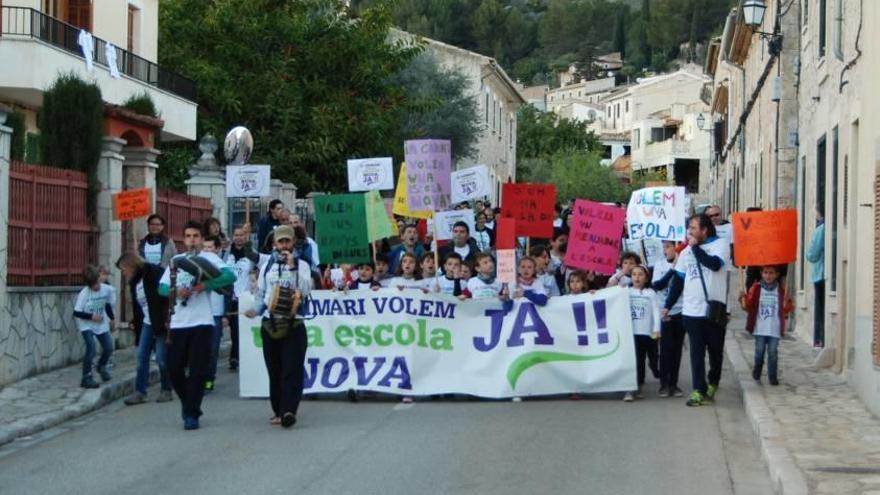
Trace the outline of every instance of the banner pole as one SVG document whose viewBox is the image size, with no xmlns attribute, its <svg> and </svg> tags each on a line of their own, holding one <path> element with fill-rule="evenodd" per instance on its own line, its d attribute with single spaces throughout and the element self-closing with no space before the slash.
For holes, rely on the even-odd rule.
<svg viewBox="0 0 880 495">
<path fill-rule="evenodd" d="M 530 250 L 530 237 L 527 237 L 526 240 L 526 251 L 524 254 L 524 256 L 529 256 Z"/>
<path fill-rule="evenodd" d="M 245 197 L 245 219 L 244 226 L 248 236 L 250 235 L 250 197 Z"/>
</svg>

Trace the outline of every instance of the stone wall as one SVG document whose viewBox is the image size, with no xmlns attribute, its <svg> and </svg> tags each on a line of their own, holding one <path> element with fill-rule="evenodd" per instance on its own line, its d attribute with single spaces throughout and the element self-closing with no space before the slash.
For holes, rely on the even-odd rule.
<svg viewBox="0 0 880 495">
<path fill-rule="evenodd" d="M 42 372 L 77 362 L 82 358 L 84 346 L 72 315 L 75 301 L 79 288 L 68 288 L 40 288 L 39 291 L 10 288 L 7 294 L 7 305 L 0 309 L 0 316 L 9 324 L 0 326 L 0 386 Z"/>
</svg>

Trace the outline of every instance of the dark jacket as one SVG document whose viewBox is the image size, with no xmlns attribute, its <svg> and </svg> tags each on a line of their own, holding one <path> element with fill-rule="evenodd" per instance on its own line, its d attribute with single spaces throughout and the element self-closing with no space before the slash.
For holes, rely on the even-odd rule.
<svg viewBox="0 0 880 495">
<path fill-rule="evenodd" d="M 465 257 L 463 261 L 467 263 L 470 263 L 474 261 L 476 256 L 480 251 L 477 245 L 476 241 L 473 237 L 469 237 L 467 244 L 470 248 L 470 251 L 467 257 Z M 445 263 L 445 258 L 451 253 L 455 252 L 454 247 L 454 242 L 449 243 L 440 247 L 438 254 L 440 264 Z"/>
<path fill-rule="evenodd" d="M 280 222 L 274 218 L 271 214 L 267 214 L 260 219 L 258 226 L 258 236 L 257 249 L 262 253 L 267 254 L 272 251 L 271 243 L 267 251 L 265 244 L 266 240 L 273 231 L 276 226 L 280 225 Z"/>
<path fill-rule="evenodd" d="M 145 263 L 143 268 L 129 283 L 134 318 L 133 323 L 139 336 L 144 320 L 144 315 L 141 307 L 137 302 L 136 286 L 142 279 L 147 302 L 153 335 L 166 335 L 166 321 L 168 310 L 168 297 L 159 295 L 159 283 L 164 273 L 164 269 L 157 265 Z"/>
<path fill-rule="evenodd" d="M 145 251 L 145 245 L 148 241 L 152 244 L 161 243 L 162 247 L 162 258 L 160 264 L 163 268 L 167 268 L 170 264 L 171 259 L 177 254 L 176 244 L 169 238 L 164 236 L 158 237 L 150 235 L 147 235 L 138 242 L 138 253 L 142 258 L 146 258 Z"/>
</svg>

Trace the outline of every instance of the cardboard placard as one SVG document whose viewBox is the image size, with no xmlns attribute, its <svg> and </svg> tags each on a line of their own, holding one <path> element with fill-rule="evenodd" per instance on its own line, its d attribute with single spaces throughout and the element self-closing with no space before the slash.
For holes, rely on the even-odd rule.
<svg viewBox="0 0 880 495">
<path fill-rule="evenodd" d="M 503 249 L 496 251 L 497 261 L 497 277 L 499 282 L 504 283 L 514 283 L 516 279 L 516 253 L 514 249 Z"/>
<path fill-rule="evenodd" d="M 613 274 L 616 268 L 621 246 L 621 234 L 625 220 L 625 213 L 623 209 L 586 200 L 577 199 L 575 203 L 572 230 L 569 237 L 565 261 L 565 265 L 588 270 L 592 270 L 602 274 Z"/>
<path fill-rule="evenodd" d="M 552 238 L 555 215 L 556 191 L 554 186 L 550 184 L 517 184 L 505 183 L 502 187 L 502 217 L 516 219 L 516 236 L 543 238 Z"/>
<path fill-rule="evenodd" d="M 152 212 L 152 188 L 142 188 L 138 189 L 126 190 L 112 195 L 114 220 L 122 221 L 135 219 L 149 216 Z"/>
<path fill-rule="evenodd" d="M 328 264 L 341 263 L 356 263 L 370 260 L 372 256 L 368 238 L 368 227 L 366 219 L 366 203 L 364 195 L 359 193 L 324 195 L 314 197 L 316 228 L 316 241 L 320 247 L 321 261 Z"/>
<path fill-rule="evenodd" d="M 407 188 L 407 181 L 406 177 L 407 171 L 406 163 L 402 163 L 398 179 L 392 212 L 397 215 L 410 218 L 428 219 L 432 217 L 432 212 L 427 210 L 410 210 Z"/>
<path fill-rule="evenodd" d="M 408 201 L 408 207 L 412 210 L 419 210 L 442 211 L 448 209 L 451 203 L 451 174 L 452 154 L 451 141 L 426 139 L 424 140 L 409 140 L 404 142 L 405 161 L 409 165 L 405 174 L 407 187 Z"/>
<path fill-rule="evenodd" d="M 451 240 L 453 237 L 453 227 L 456 222 L 463 221 L 468 225 L 470 234 L 473 235 L 475 228 L 475 217 L 472 209 L 465 209 L 463 210 L 454 210 L 434 213 L 434 218 L 435 236 L 437 240 Z"/>
<path fill-rule="evenodd" d="M 792 209 L 752 212 L 737 212 L 732 215 L 734 238 L 734 251 L 735 263 L 738 267 L 786 264 L 797 260 L 797 243 L 798 239 L 797 210 Z"/>
<path fill-rule="evenodd" d="M 511 218 L 498 218 L 495 223 L 496 229 L 496 250 L 515 249 L 516 247 L 516 221 Z"/>
<path fill-rule="evenodd" d="M 226 197 L 265 197 L 271 195 L 271 167 L 268 165 L 247 165 L 237 166 L 231 165 L 226 167 Z"/>
<path fill-rule="evenodd" d="M 390 190 L 394 188 L 393 167 L 393 159 L 389 157 L 381 158 L 353 159 L 347 161 L 349 190 L 350 192 L 367 191 Z"/>
<path fill-rule="evenodd" d="M 650 187 L 634 191 L 631 196 L 626 213 L 629 238 L 635 240 L 651 238 L 663 240 L 684 241 L 686 232 L 686 195 L 684 187 Z"/>
<path fill-rule="evenodd" d="M 459 203 L 464 201 L 483 198 L 489 194 L 489 175 L 488 168 L 484 165 L 479 165 L 454 172 L 451 175 L 451 198 L 453 203 Z"/>
<path fill-rule="evenodd" d="M 370 242 L 391 236 L 393 231 L 389 217 L 388 217 L 383 199 L 377 191 L 373 190 L 368 192 L 364 195 L 366 220 L 368 233 L 368 239 Z"/>
</svg>

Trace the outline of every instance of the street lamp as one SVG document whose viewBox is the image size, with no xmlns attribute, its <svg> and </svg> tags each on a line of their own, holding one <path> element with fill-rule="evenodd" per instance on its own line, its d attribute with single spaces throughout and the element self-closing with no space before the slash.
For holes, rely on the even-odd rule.
<svg viewBox="0 0 880 495">
<path fill-rule="evenodd" d="M 701 112 L 696 119 L 696 123 L 698 128 L 701 130 L 705 130 L 705 125 L 706 121 L 705 117 Z"/>
<path fill-rule="evenodd" d="M 753 29 L 753 32 L 760 35 L 762 39 L 767 39 L 769 42 L 768 50 L 771 55 L 777 56 L 781 53 L 782 47 L 782 37 L 778 14 L 772 33 L 764 32 L 757 30 L 762 26 L 767 7 L 764 0 L 746 0 L 742 8 L 743 21 L 745 25 Z"/>
</svg>

